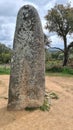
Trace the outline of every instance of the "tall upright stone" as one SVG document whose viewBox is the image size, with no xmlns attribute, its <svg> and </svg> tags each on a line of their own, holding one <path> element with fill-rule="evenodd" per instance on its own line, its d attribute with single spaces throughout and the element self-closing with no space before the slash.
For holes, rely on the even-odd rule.
<svg viewBox="0 0 73 130">
<path fill-rule="evenodd" d="M 11 70 L 9 88 L 9 94 L 8 105 L 8 109 L 15 110 L 19 110 L 23 109 L 27 107 L 38 107 L 42 105 L 44 100 L 45 79 L 45 63 L 44 45 L 44 36 L 39 16 L 36 9 L 34 7 L 27 5 L 25 5 L 19 10 L 17 18 L 15 34 L 14 39 L 13 50 L 13 54 L 11 62 Z"/>
</svg>

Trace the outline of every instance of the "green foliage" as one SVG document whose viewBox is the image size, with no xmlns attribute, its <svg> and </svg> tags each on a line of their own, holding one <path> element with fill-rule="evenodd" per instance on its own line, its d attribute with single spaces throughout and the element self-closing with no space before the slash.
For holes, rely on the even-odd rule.
<svg viewBox="0 0 73 130">
<path fill-rule="evenodd" d="M 69 51 L 71 51 L 69 52 L 73 54 L 73 47 L 71 47 Z"/>
<path fill-rule="evenodd" d="M 73 69 L 73 47 L 71 48 L 70 48 L 69 52 L 69 56 L 68 65 L 72 67 Z"/>
<path fill-rule="evenodd" d="M 51 61 L 51 53 L 47 50 L 49 49 L 45 49 L 45 63 L 47 63 L 50 59 Z"/>
<path fill-rule="evenodd" d="M 42 106 L 39 108 L 43 111 L 49 111 L 50 109 L 51 103 L 51 99 L 59 99 L 58 95 L 54 92 L 50 92 L 46 91 L 45 93 L 45 97 L 44 102 Z"/>
<path fill-rule="evenodd" d="M 63 60 L 64 54 L 62 53 L 61 52 L 58 56 L 58 60 Z"/>
<path fill-rule="evenodd" d="M 0 62 L 1 64 L 5 63 L 3 64 L 7 63 L 6 64 L 10 62 L 11 58 L 12 50 L 11 49 L 7 47 L 3 44 L 0 43 Z"/>
<path fill-rule="evenodd" d="M 51 99 L 59 99 L 58 95 L 54 92 L 50 92 L 50 94 L 49 95 Z"/>
<path fill-rule="evenodd" d="M 50 33 L 51 32 L 56 32 L 58 36 L 59 36 L 63 39 L 64 45 L 64 50 L 63 50 L 59 48 L 58 49 L 62 51 L 64 53 L 63 57 L 64 55 L 63 62 L 63 66 L 66 66 L 68 62 L 68 52 L 71 46 L 72 48 L 73 46 L 73 42 L 72 42 L 68 44 L 67 43 L 67 35 L 71 35 L 72 32 L 73 34 L 73 8 L 69 5 L 71 4 L 67 4 L 65 7 L 63 4 L 58 4 L 57 6 L 57 4 L 52 8 L 50 9 L 52 10 L 48 10 L 48 12 L 46 16 L 45 15 L 46 22 L 47 20 L 46 25 L 46 29 L 48 29 Z"/>
<path fill-rule="evenodd" d="M 46 72 L 47 72 L 50 73 L 48 72 L 53 73 L 57 73 L 68 74 L 73 75 L 73 69 L 69 67 L 56 66 L 54 66 L 50 68 L 47 68 Z"/>
<path fill-rule="evenodd" d="M 43 105 L 40 107 L 40 110 L 45 111 L 49 111 L 50 109 L 50 105 L 48 101 L 48 98 L 45 98 Z"/>
<path fill-rule="evenodd" d="M 67 75 L 65 74 L 69 75 L 73 75 L 73 61 L 72 63 L 73 59 L 72 61 L 73 57 L 73 53 L 71 53 L 70 52 L 68 66 L 66 67 L 62 66 L 63 55 L 64 54 L 58 51 L 50 52 L 50 56 L 49 58 L 49 52 L 47 51 L 46 55 L 47 55 L 47 59 L 49 60 L 46 60 L 45 64 L 45 68 L 47 75 L 49 73 L 50 74 L 54 74 L 52 73 L 57 74 L 63 74 Z M 70 51 L 72 52 L 72 50 Z M 47 53 L 48 53 L 48 54 L 47 54 Z"/>
<path fill-rule="evenodd" d="M 50 37 L 45 34 L 44 35 L 44 40 L 45 46 L 49 47 L 51 42 Z"/>
<path fill-rule="evenodd" d="M 61 4 L 57 5 L 57 4 L 54 6 L 55 7 L 50 10 L 48 10 L 48 13 L 45 17 L 46 21 L 47 19 L 46 28 L 51 32 L 57 32 L 58 35 L 62 37 L 65 35 L 69 34 L 73 32 L 73 8 L 70 7 L 70 4 L 68 4 L 65 6 Z"/>
<path fill-rule="evenodd" d="M 49 111 L 51 106 L 51 101 L 49 100 L 54 99 L 59 99 L 58 95 L 54 92 L 50 92 L 46 91 L 45 94 L 44 102 L 42 106 L 40 106 L 40 110 L 45 111 Z M 39 106 L 38 108 L 30 107 L 31 108 L 27 107 L 24 109 L 27 111 L 33 111 L 39 109 Z"/>
<path fill-rule="evenodd" d="M 51 53 L 52 59 L 56 60 L 59 59 L 59 55 L 62 53 L 58 51 L 55 52 Z"/>
<path fill-rule="evenodd" d="M 1 54 L 0 55 L 0 63 L 9 63 L 11 59 L 11 54 L 9 53 L 3 53 Z"/>
<path fill-rule="evenodd" d="M 57 73 L 62 72 L 63 68 L 62 70 L 62 67 L 58 66 L 54 66 L 52 67 L 47 69 L 48 72 L 59 72 Z"/>
<path fill-rule="evenodd" d="M 45 59 L 46 67 L 47 69 L 48 65 L 52 67 L 53 66 L 59 64 L 59 65 L 62 64 L 63 57 L 63 53 L 61 53 L 61 52 L 56 50 L 51 52 L 51 50 L 50 52 L 47 48 L 45 51 Z"/>
<path fill-rule="evenodd" d="M 68 67 L 64 67 L 62 71 L 64 74 L 69 74 L 73 75 L 73 69 Z"/>
<path fill-rule="evenodd" d="M 5 67 L 7 66 L 0 66 L 0 75 L 5 74 L 10 74 L 10 67 L 9 66 Z"/>
<path fill-rule="evenodd" d="M 48 71 L 54 67 L 58 68 L 59 70 L 59 66 L 60 68 L 62 64 L 62 60 L 54 60 L 53 59 L 49 60 L 47 63 L 46 61 L 45 68 L 46 72 L 50 72 Z"/>
</svg>

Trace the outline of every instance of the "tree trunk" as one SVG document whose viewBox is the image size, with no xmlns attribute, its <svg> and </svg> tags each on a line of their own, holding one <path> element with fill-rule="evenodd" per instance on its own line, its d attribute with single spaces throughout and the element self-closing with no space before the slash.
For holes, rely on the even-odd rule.
<svg viewBox="0 0 73 130">
<path fill-rule="evenodd" d="M 64 57 L 63 66 L 66 66 L 68 61 L 68 54 L 67 41 L 66 36 L 63 37 L 64 43 Z"/>
<path fill-rule="evenodd" d="M 68 61 L 68 50 L 65 50 L 64 55 L 63 67 L 64 66 L 66 66 Z"/>
</svg>

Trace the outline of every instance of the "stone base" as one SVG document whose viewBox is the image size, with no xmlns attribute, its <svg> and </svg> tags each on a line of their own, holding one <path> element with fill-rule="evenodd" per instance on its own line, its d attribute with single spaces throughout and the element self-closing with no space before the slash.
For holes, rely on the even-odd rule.
<svg viewBox="0 0 73 130">
<path fill-rule="evenodd" d="M 21 103 L 23 104 L 19 103 L 21 104 L 17 103 L 18 102 L 8 104 L 7 109 L 10 110 L 14 111 L 17 110 L 24 110 L 26 108 L 38 108 L 43 105 L 43 103 L 44 99 L 40 101 L 36 100 L 34 100 L 36 101 L 32 100 L 29 102 L 28 103 L 28 104 Z"/>
</svg>

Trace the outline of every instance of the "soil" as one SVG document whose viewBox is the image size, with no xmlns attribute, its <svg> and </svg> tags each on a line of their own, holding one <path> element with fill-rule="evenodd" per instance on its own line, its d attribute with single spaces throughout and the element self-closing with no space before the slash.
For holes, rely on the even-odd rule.
<svg viewBox="0 0 73 130">
<path fill-rule="evenodd" d="M 50 77 L 52 76 L 47 76 L 45 77 L 46 81 L 46 88 L 49 92 L 52 91 L 56 93 L 58 95 L 59 99 L 51 99 L 51 107 L 49 111 L 45 111 L 45 112 L 40 110 L 30 111 L 24 111 L 26 110 L 20 111 L 8 111 L 7 108 L 8 96 L 9 76 L 7 75 L 0 75 L 0 130 L 73 130 L 73 78 L 71 77 L 60 77 L 56 76 Z"/>
</svg>

